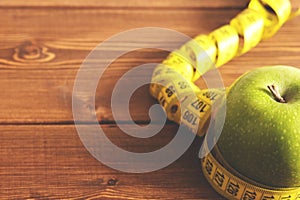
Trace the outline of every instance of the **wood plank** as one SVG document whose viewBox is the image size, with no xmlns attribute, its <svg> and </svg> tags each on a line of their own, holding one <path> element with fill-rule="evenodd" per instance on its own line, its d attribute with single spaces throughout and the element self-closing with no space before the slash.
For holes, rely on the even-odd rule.
<svg viewBox="0 0 300 200">
<path fill-rule="evenodd" d="M 198 137 L 187 152 L 178 160 L 166 168 L 151 173 L 139 174 L 122 173 L 105 166 L 90 155 L 81 143 L 73 125 L 67 125 L 37 126 L 33 125 L 31 126 L 0 126 L 0 147 L 0 199 L 7 199 L 123 199 L 221 199 L 207 183 L 202 174 L 200 167 L 200 162 L 197 156 L 202 141 Z M 167 125 L 158 135 L 148 139 L 139 140 L 131 138 L 118 129 L 115 125 L 102 125 L 102 127 L 108 137 L 116 144 L 123 148 L 138 152 L 141 151 L 148 151 L 162 147 L 171 140 L 176 132 L 177 126 L 173 125 Z"/>
<path fill-rule="evenodd" d="M 71 104 L 71 95 L 74 79 L 80 65 L 89 52 L 100 42 L 114 34 L 128 29 L 146 26 L 160 26 L 186 32 L 195 31 L 194 27 L 200 22 L 196 19 L 206 16 L 210 19 L 218 12 L 202 12 L 185 10 L 179 11 L 146 10 L 120 11 L 102 9 L 98 10 L 82 9 L 45 9 L 5 9 L 5 14 L 2 28 L 0 32 L 0 56 L 0 67 L 4 70 L 1 74 L 1 81 L 5 81 L 1 85 L 1 106 L 2 111 L 0 119 L 1 123 L 51 123 L 72 121 Z M 117 67 L 110 67 L 112 73 L 107 75 L 103 84 L 108 85 L 110 89 L 103 90 L 98 96 L 102 104 L 99 113 L 105 113 L 110 104 L 106 99 L 107 92 L 111 92 L 111 85 L 126 71 L 136 65 L 151 62 L 159 62 L 167 55 L 158 51 L 144 51 L 127 56 L 116 63 Z M 48 62 L 38 62 L 24 59 L 24 54 L 28 53 L 26 47 L 26 43 L 33 43 L 38 49 L 49 48 L 48 52 L 53 53 L 56 57 Z M 219 13 L 222 17 L 209 21 L 202 26 L 199 31 L 203 32 L 218 26 L 227 18 L 229 19 L 239 11 L 220 11 Z M 149 95 L 145 103 L 149 107 L 154 101 Z M 110 114 L 106 116 L 98 117 L 111 120 Z M 16 51 L 20 52 L 17 56 L 21 61 L 15 59 Z M 147 120 L 147 113 L 144 118 L 138 120 Z M 143 93 L 149 94 L 146 88 Z M 166 19 L 162 23 L 161 18 Z M 20 30 L 16 35 L 16 30 Z"/>
<path fill-rule="evenodd" d="M 139 0 L 130 0 L 124 1 L 112 0 L 108 1 L 90 0 L 81 1 L 79 0 L 67 0 L 63 1 L 55 0 L 40 1 L 36 0 L 30 0 L 26 1 L 18 0 L 13 1 L 5 0 L 0 1 L 0 6 L 7 7 L 71 7 L 75 7 L 83 8 L 81 7 L 104 8 L 123 8 L 121 9 L 127 8 L 131 9 L 132 8 L 145 8 L 143 9 L 152 8 L 165 8 L 169 9 L 196 8 L 240 8 L 246 6 L 249 0 L 216 0 L 212 2 L 208 0 L 198 1 L 188 0 L 184 1 L 178 0 L 169 0 L 159 1 L 151 0 L 153 1 Z"/>
<path fill-rule="evenodd" d="M 0 8 L 2 19 L 2 23 L 0 35 L 1 42 L 7 45 L 11 44 L 13 46 L 18 45 L 14 42 L 20 42 L 28 40 L 44 39 L 48 42 L 53 40 L 57 43 L 61 41 L 67 43 L 66 39 L 77 42 L 78 46 L 87 45 L 91 46 L 91 41 L 98 43 L 116 34 L 129 29 L 147 27 L 158 27 L 167 28 L 178 31 L 191 36 L 201 33 L 207 33 L 220 26 L 229 22 L 231 18 L 238 14 L 242 9 L 230 10 L 191 10 L 187 9 L 177 10 L 143 9 L 128 10 L 100 9 L 90 9 L 86 8 L 80 9 L 64 9 L 46 8 L 32 9 L 28 8 L 24 9 L 4 8 Z"/>
<path fill-rule="evenodd" d="M 192 9 L 206 9 L 210 8 L 229 9 L 238 9 L 245 8 L 248 4 L 250 0 L 218 0 L 212 1 L 206 0 L 198 1 L 188 0 L 184 1 L 180 0 L 169 0 L 159 1 L 151 0 L 153 1 L 139 0 L 130 0 L 124 1 L 112 0 L 108 1 L 90 0 L 81 1 L 79 0 L 67 0 L 63 1 L 57 0 L 49 0 L 45 1 L 31 0 L 26 1 L 18 0 L 11 1 L 9 0 L 2 0 L 0 3 L 0 7 L 4 7 L 6 8 L 10 7 L 15 8 L 22 7 L 29 8 L 41 7 L 70 8 L 102 8 L 125 9 L 134 9 L 138 8 L 147 9 L 151 8 L 176 9 L 183 9 L 187 8 Z M 298 0 L 291 0 L 292 6 L 295 8 L 299 8 L 300 4 Z"/>
</svg>

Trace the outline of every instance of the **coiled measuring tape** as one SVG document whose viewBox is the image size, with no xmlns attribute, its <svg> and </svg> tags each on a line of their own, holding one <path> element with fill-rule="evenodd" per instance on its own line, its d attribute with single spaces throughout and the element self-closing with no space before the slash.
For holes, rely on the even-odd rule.
<svg viewBox="0 0 300 200">
<path fill-rule="evenodd" d="M 204 74 L 215 67 L 220 67 L 235 57 L 244 54 L 253 48 L 261 41 L 271 37 L 281 28 L 284 23 L 290 19 L 300 15 L 300 9 L 293 13 L 290 0 L 251 0 L 247 8 L 230 21 L 230 23 L 217 29 L 208 35 L 199 35 L 176 50 L 170 53 L 168 57 L 154 69 L 150 91 L 151 95 L 157 99 L 167 114 L 168 119 L 179 124 L 183 124 L 194 133 L 203 136 L 206 131 L 206 126 L 211 116 L 212 104 L 223 96 L 225 91 L 213 90 L 200 90 L 193 82 L 200 78 Z M 228 199 L 258 200 L 281 199 L 291 200 L 292 199 L 300 199 L 300 188 L 285 189 L 279 188 L 270 188 L 251 181 L 241 175 L 236 175 L 229 166 L 224 167 L 220 162 L 213 154 L 209 153 L 202 161 L 203 172 L 208 181 L 214 188 L 219 193 Z M 218 158 L 222 158 L 219 154 Z"/>
</svg>

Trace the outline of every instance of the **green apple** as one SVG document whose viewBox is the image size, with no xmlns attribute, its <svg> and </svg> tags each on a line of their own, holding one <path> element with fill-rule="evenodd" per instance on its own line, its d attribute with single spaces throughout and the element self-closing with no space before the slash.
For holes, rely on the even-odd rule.
<svg viewBox="0 0 300 200">
<path fill-rule="evenodd" d="M 227 101 L 227 109 L 224 127 L 217 143 L 220 152 L 226 162 L 233 168 L 242 175 L 256 182 L 267 186 L 280 187 L 300 187 L 300 69 L 287 66 L 270 66 L 256 69 L 247 73 L 234 83 L 228 92 Z"/>
</svg>

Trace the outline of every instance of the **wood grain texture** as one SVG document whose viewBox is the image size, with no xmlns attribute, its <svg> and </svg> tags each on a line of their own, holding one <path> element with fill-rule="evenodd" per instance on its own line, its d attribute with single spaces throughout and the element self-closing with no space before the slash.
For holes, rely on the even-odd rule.
<svg viewBox="0 0 300 200">
<path fill-rule="evenodd" d="M 131 0 L 123 1 L 113 0 L 109 1 L 97 0 L 87 0 L 83 1 L 77 0 L 67 0 L 63 1 L 55 0 L 49 0 L 41 2 L 36 0 L 23 1 L 19 0 L 15 0 L 14 2 L 8 0 L 4 0 L 0 2 L 0 6 L 7 7 L 68 7 L 76 7 L 83 8 L 81 7 L 102 8 L 123 8 L 121 9 L 128 8 L 130 9 L 135 8 L 145 8 L 143 9 L 152 8 L 161 8 L 174 9 L 191 8 L 195 9 L 196 8 L 222 8 L 220 9 L 229 8 L 238 8 L 245 7 L 249 1 L 243 0 L 223 0 L 208 1 L 210 0 L 196 1 L 188 0 L 184 1 L 180 0 L 166 1 L 157 1 L 153 0 L 149 1 L 143 0 Z"/>
<path fill-rule="evenodd" d="M 92 157 L 86 150 L 81 143 L 73 125 L 65 125 L 37 126 L 34 125 L 30 126 L 0 126 L 0 155 L 1 199 L 173 199 L 177 198 L 182 199 L 220 199 L 205 181 L 200 168 L 200 162 L 197 156 L 201 144 L 201 140 L 197 139 L 189 149 L 179 160 L 167 167 L 159 171 L 145 174 L 136 174 L 122 173 L 105 166 Z M 160 134 L 148 140 L 140 140 L 132 139 L 117 128 L 116 125 L 102 125 L 102 127 L 108 137 L 116 144 L 123 148 L 136 152 L 142 151 L 144 152 L 159 148 L 170 141 L 176 132 L 176 126 L 170 125 L 166 126 Z"/>
<path fill-rule="evenodd" d="M 7 0 L 0 1 L 0 7 L 14 7 L 12 8 L 21 7 L 52 7 L 56 7 L 87 8 L 119 8 L 123 9 L 142 8 L 144 9 L 153 8 L 182 9 L 188 8 L 191 9 L 203 9 L 216 8 L 220 9 L 245 8 L 249 1 L 245 0 L 222 0 L 208 1 L 210 0 L 196 1 L 188 0 L 184 1 L 180 0 L 166 1 L 160 1 L 132 0 L 123 1 L 113 0 L 109 1 L 97 0 L 87 0 L 83 1 L 79 0 L 67 0 L 63 1 L 55 0 L 49 0 L 41 2 L 37 0 L 30 0 L 26 1 L 18 0 L 11 1 Z M 298 8 L 300 4 L 298 0 L 291 0 L 293 8 Z"/>
<path fill-rule="evenodd" d="M 202 33 L 206 34 L 227 23 L 244 8 L 248 1 L 228 0 L 205 1 L 179 0 L 152 1 L 138 0 L 119 1 L 115 0 L 107 1 L 90 0 L 84 1 L 60 1 L 56 0 L 38 1 L 13 1 L 1 0 L 0 5 L 0 17 L 1 21 L 0 38 L 0 175 L 0 199 L 171 199 L 222 199 L 208 184 L 202 175 L 197 155 L 201 144 L 201 139 L 197 138 L 187 152 L 173 164 L 161 170 L 146 174 L 130 174 L 118 172 L 100 163 L 89 154 L 79 139 L 74 125 L 72 111 L 72 91 L 77 72 L 92 49 L 115 34 L 134 28 L 149 27 L 160 27 L 175 30 L 192 37 Z M 99 82 L 95 97 L 95 108 L 91 107 L 93 99 L 89 96 L 85 97 L 78 96 L 74 100 L 85 102 L 86 108 L 81 111 L 86 118 L 82 125 L 94 126 L 89 118 L 94 111 L 102 127 L 109 138 L 119 146 L 125 149 L 138 152 L 150 151 L 162 147 L 176 135 L 177 126 L 169 122 L 160 133 L 152 138 L 144 140 L 129 137 L 116 126 L 111 110 L 111 94 L 117 81 L 129 70 L 142 64 L 159 63 L 167 56 L 167 52 L 161 50 L 144 48 L 123 55 L 110 65 Z M 262 43 L 252 51 L 226 64 L 220 70 L 225 86 L 229 86 L 236 78 L 247 71 L 261 66 L 283 64 L 299 67 L 300 37 L 300 19 L 294 19 L 286 24 L 276 36 Z M 135 92 L 131 99 L 129 107 L 132 118 L 142 126 L 150 121 L 148 114 L 149 108 L 157 102 L 149 95 L 148 87 L 144 86 Z M 177 40 L 166 42 L 166 38 L 149 38 L 140 45 L 159 44 L 169 44 L 175 48 L 186 42 Z M 124 44 L 117 42 L 107 50 L 115 52 L 131 47 L 139 47 L 135 40 Z M 145 80 L 149 80 L 153 69 L 149 67 L 139 75 Z M 124 115 L 121 120 L 130 127 L 128 118 Z M 92 62 L 105 63 L 106 59 L 97 59 Z M 197 82 L 200 87 L 206 87 L 201 80 Z M 135 81 L 135 77 L 128 77 L 127 82 Z M 89 73 L 94 73 L 98 68 L 93 68 Z"/>
<path fill-rule="evenodd" d="M 0 112 L 0 123 L 58 123 L 71 122 L 73 119 L 71 107 L 72 90 L 77 71 L 89 52 L 101 42 L 119 31 L 146 26 L 159 26 L 177 30 L 190 36 L 194 36 L 200 33 L 207 33 L 227 22 L 240 10 L 202 11 L 184 10 L 180 12 L 153 10 L 144 12 L 141 21 L 136 18 L 141 14 L 141 10 L 131 11 L 125 10 L 119 13 L 111 10 L 68 9 L 68 10 L 44 9 L 7 9 L 5 13 L 7 18 L 0 33 L 1 44 L 0 51 L 0 66 L 2 70 L 0 82 L 1 91 L 0 96 L 0 109 L 4 112 Z M 220 70 L 225 86 L 229 86 L 238 76 L 251 69 L 265 65 L 285 64 L 299 67 L 298 58 L 300 40 L 298 36 L 300 29 L 300 22 L 297 18 L 286 24 L 275 37 L 263 42 L 249 53 L 232 61 L 219 69 Z M 143 49 L 126 54 L 114 62 L 108 69 L 100 81 L 96 96 L 96 110 L 99 120 L 113 121 L 110 105 L 110 97 L 115 84 L 120 77 L 130 69 L 139 65 L 149 63 L 160 63 L 166 56 L 168 52 L 152 49 Z M 132 117 L 138 121 L 149 121 L 148 110 L 155 102 L 148 93 L 147 87 L 142 87 L 131 100 L 131 108 Z M 26 46 L 34 45 L 41 50 L 47 48 L 40 60 L 27 60 L 22 57 L 26 54 Z M 134 41 L 123 44 L 116 44 L 109 50 L 113 52 L 137 45 Z M 164 43 L 163 39 L 154 40 L 150 39 L 141 45 L 155 43 Z M 150 80 L 151 67 L 142 76 Z M 174 48 L 180 46 L 184 41 L 174 41 Z M 92 99 L 86 98 L 87 108 L 91 103 Z M 46 52 L 54 54 L 55 58 L 49 58 Z M 167 19 L 162 23 L 157 17 Z M 125 21 L 134 21 L 135 23 L 125 23 Z M 121 26 L 114 26 L 110 24 L 121 24 Z M 97 60 L 100 64 L 106 60 Z M 57 18 L 65 20 L 57 22 Z M 19 19 L 14 23 L 10 23 L 15 19 Z M 207 23 L 201 23 L 205 18 Z M 18 33 L 14 30 L 23 30 Z M 16 54 L 19 60 L 14 59 Z M 107 22 L 107 18 L 112 21 Z M 129 80 L 134 81 L 134 77 Z"/>
</svg>

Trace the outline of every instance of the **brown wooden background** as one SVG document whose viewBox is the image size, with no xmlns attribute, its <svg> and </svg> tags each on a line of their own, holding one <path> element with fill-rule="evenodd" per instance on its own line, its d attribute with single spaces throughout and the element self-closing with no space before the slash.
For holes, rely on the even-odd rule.
<svg viewBox="0 0 300 200">
<path fill-rule="evenodd" d="M 83 146 L 74 127 L 72 112 L 72 88 L 77 71 L 86 56 L 97 44 L 115 34 L 129 29 L 149 26 L 168 28 L 184 33 L 192 37 L 200 33 L 207 33 L 227 23 L 248 4 L 248 0 L 216 0 L 212 1 L 176 0 L 153 1 L 139 0 L 112 0 L 108 1 L 96 0 L 49 0 L 45 1 L 29 0 L 0 0 L 0 7 L 0 199 L 60 199 L 64 198 L 77 199 L 222 199 L 208 184 L 202 175 L 197 155 L 201 144 L 201 139 L 197 138 L 191 147 L 179 160 L 162 170 L 145 174 L 129 174 L 116 171 L 105 166 L 92 157 Z M 101 79 L 101 87 L 97 90 L 96 101 L 97 116 L 108 137 L 120 147 L 134 151 L 143 152 L 159 148 L 172 139 L 178 127 L 174 124 L 168 123 L 161 133 L 150 139 L 144 140 L 133 139 L 127 136 L 115 125 L 110 106 L 110 96 L 115 83 L 128 70 L 141 64 L 162 61 L 168 53 L 157 50 L 144 49 L 127 54 L 112 64 Z M 251 52 L 226 64 L 220 70 L 226 86 L 230 85 L 237 77 L 249 70 L 265 65 L 285 64 L 299 67 L 300 36 L 300 23 L 299 18 L 288 22 L 275 37 L 262 43 Z M 148 108 L 156 102 L 149 96 L 147 87 L 142 87 L 133 96 L 130 107 L 133 119 L 142 124 L 149 123 Z M 56 56 L 52 60 L 44 54 L 34 59 L 28 59 L 28 55 L 34 57 L 43 47 Z M 91 100 L 86 100 L 87 108 Z"/>
</svg>

